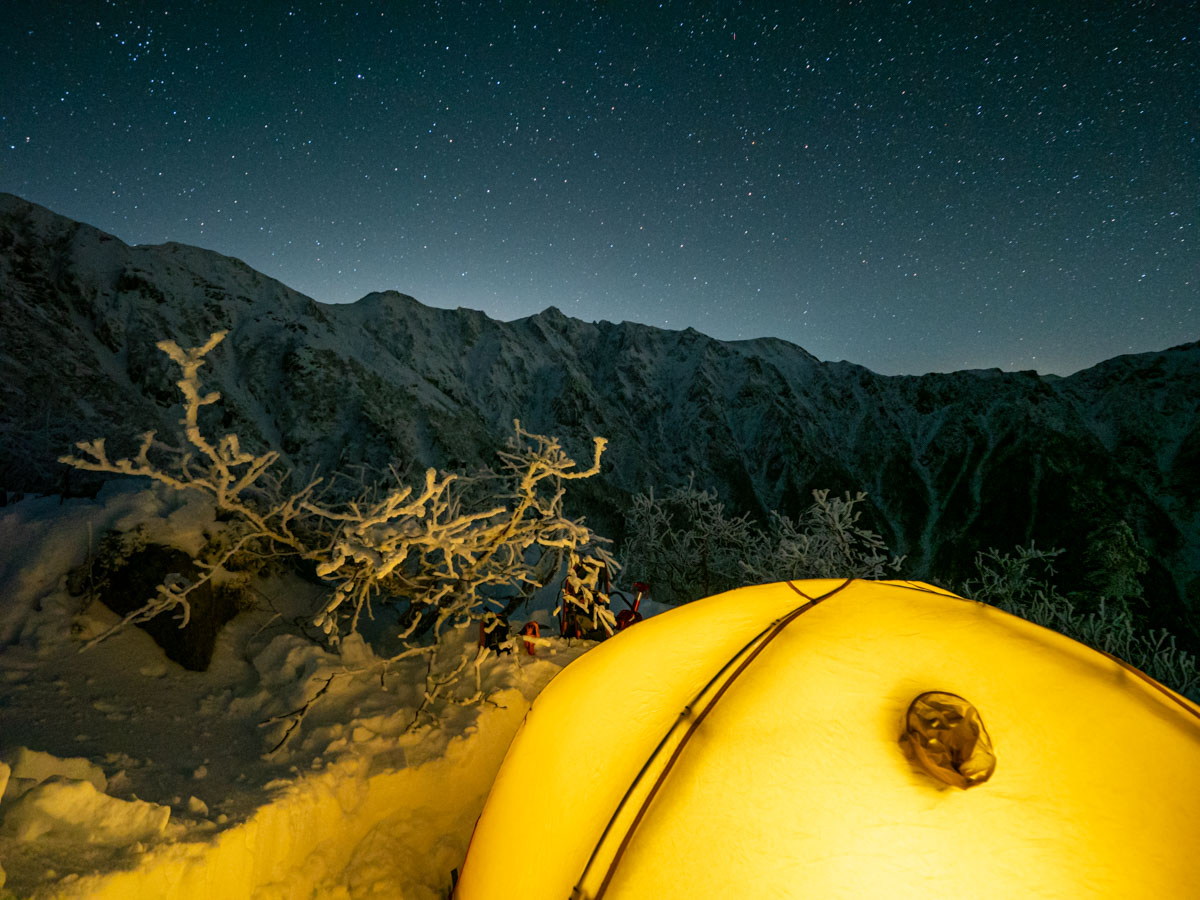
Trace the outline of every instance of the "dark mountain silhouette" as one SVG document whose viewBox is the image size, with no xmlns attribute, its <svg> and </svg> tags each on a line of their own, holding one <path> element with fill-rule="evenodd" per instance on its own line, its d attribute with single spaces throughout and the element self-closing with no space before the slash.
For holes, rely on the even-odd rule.
<svg viewBox="0 0 1200 900">
<path fill-rule="evenodd" d="M 1066 378 L 989 370 L 898 377 L 879 375 L 852 363 L 825 363 L 783 340 L 717 341 L 694 331 L 573 320 L 555 309 L 505 324 L 476 311 L 432 309 L 401 293 L 374 293 L 350 305 L 323 305 L 229 257 L 181 244 L 136 247 L 10 195 L 0 195 L 0 487 L 6 492 L 80 492 L 89 480 L 54 461 L 77 440 L 106 435 L 115 450 L 147 429 L 175 434 L 179 413 L 171 365 L 153 344 L 167 336 L 184 345 L 200 344 L 214 330 L 230 330 L 204 371 L 207 384 L 224 394 L 222 427 L 283 451 L 291 465 L 345 470 L 354 466 L 471 469 L 490 461 L 517 417 L 531 431 L 557 435 L 582 460 L 594 434 L 609 437 L 604 476 L 572 486 L 568 507 L 618 539 L 622 512 L 631 493 L 686 482 L 713 488 L 736 510 L 798 512 L 816 488 L 869 492 L 873 527 L 907 560 L 908 575 L 954 584 L 970 573 L 976 550 L 1029 544 L 1064 547 L 1060 582 L 1068 589 L 1083 584 L 1088 536 L 1122 521 L 1128 523 L 1151 563 L 1143 582 L 1152 623 L 1166 625 L 1194 648 L 1198 637 L 1191 614 L 1200 601 L 1200 344 L 1113 359 Z"/>
</svg>

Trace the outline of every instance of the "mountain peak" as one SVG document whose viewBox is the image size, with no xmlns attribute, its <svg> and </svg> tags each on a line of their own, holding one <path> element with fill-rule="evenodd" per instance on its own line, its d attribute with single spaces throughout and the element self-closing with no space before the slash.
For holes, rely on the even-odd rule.
<svg viewBox="0 0 1200 900">
<path fill-rule="evenodd" d="M 389 290 L 369 292 L 352 305 L 363 304 L 368 306 L 375 305 L 393 305 L 410 306 L 414 304 L 423 306 L 417 299 L 410 295 L 394 290 Z"/>
<path fill-rule="evenodd" d="M 1083 560 L 1086 536 L 1099 525 L 1128 520 L 1157 569 L 1146 579 L 1146 596 L 1183 597 L 1200 590 L 1200 536 L 1191 520 L 1200 501 L 1196 462 L 1200 455 L 1200 345 L 1127 358 L 1053 382 L 1028 374 L 991 372 L 885 377 L 848 362 L 826 363 L 777 338 L 730 341 L 642 324 L 594 324 L 570 318 L 555 306 L 517 322 L 498 322 L 478 313 L 431 308 L 398 291 L 373 292 L 354 304 L 319 304 L 226 256 L 177 244 L 132 247 L 14 196 L 0 198 L 0 296 L 0 489 L 77 492 L 85 476 L 64 472 L 55 460 L 76 441 L 109 435 L 116 454 L 121 434 L 176 433 L 179 414 L 172 370 L 154 344 L 165 337 L 195 347 L 218 329 L 230 334 L 203 372 L 208 386 L 222 394 L 220 427 L 251 445 L 278 448 L 298 471 L 319 464 L 326 471 L 440 468 L 463 473 L 491 463 L 517 418 L 534 433 L 556 436 L 574 454 L 587 451 L 595 434 L 610 439 L 601 475 L 580 492 L 599 533 L 617 533 L 632 494 L 686 483 L 689 471 L 733 509 L 763 516 L 772 508 L 794 516 L 810 504 L 813 488 L 869 493 L 872 524 L 895 552 L 909 554 L 910 575 L 967 578 L 976 548 L 1037 542 L 1066 547 L 1068 560 Z"/>
</svg>

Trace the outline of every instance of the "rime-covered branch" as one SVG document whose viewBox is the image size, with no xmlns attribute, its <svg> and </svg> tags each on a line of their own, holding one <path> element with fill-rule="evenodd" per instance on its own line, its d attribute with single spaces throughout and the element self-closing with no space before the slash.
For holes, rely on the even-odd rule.
<svg viewBox="0 0 1200 900">
<path fill-rule="evenodd" d="M 566 556 L 581 564 L 592 558 L 580 549 L 599 540 L 582 523 L 563 515 L 564 482 L 597 475 L 606 440 L 595 437 L 591 465 L 581 470 L 555 439 L 526 432 L 519 423 L 500 456 L 500 471 L 464 476 L 428 470 L 418 488 L 397 482 L 349 501 L 329 505 L 316 496 L 319 478 L 290 493 L 284 487 L 291 473 L 278 470 L 278 452 L 247 452 L 236 434 L 207 436 L 201 421 L 201 409 L 220 402 L 220 393 L 203 389 L 199 371 L 226 334 L 218 331 L 199 347 L 183 348 L 167 339 L 157 345 L 181 370 L 176 384 L 183 398 L 182 441 L 177 448 L 159 442 L 153 432 L 144 435 L 135 456 L 110 460 L 103 437 L 77 444 L 80 453 L 61 460 L 80 469 L 142 477 L 179 491 L 196 491 L 209 496 L 228 524 L 230 549 L 214 561 L 198 562 L 203 573 L 193 584 L 173 580 L 111 630 L 175 610 L 184 624 L 190 613 L 188 594 L 253 544 L 266 556 L 290 555 L 309 561 L 331 589 L 313 621 L 333 643 L 354 630 L 376 602 L 397 606 L 405 612 L 399 639 L 407 646 L 387 663 L 426 653 L 431 661 L 426 696 L 435 697 L 471 663 L 434 667 L 443 633 L 483 617 L 488 607 L 481 589 L 490 586 L 535 587 L 553 576 Z"/>
</svg>

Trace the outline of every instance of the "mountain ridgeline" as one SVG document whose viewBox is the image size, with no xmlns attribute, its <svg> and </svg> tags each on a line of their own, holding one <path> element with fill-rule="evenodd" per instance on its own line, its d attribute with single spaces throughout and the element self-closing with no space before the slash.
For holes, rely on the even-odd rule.
<svg viewBox="0 0 1200 900">
<path fill-rule="evenodd" d="M 618 540 L 623 511 L 632 493 L 685 483 L 716 489 L 729 508 L 762 517 L 769 508 L 795 514 L 809 503 L 812 488 L 869 492 L 871 525 L 906 559 L 905 574 L 953 585 L 970 574 L 976 550 L 1028 544 L 1063 547 L 1059 583 L 1067 589 L 1082 583 L 1088 536 L 1124 520 L 1150 559 L 1142 580 L 1151 618 L 1196 647 L 1200 576 L 1200 344 L 1113 359 L 1066 378 L 994 370 L 885 377 L 848 362 L 826 363 L 779 339 L 720 342 L 693 331 L 574 320 L 555 309 L 505 324 L 476 311 L 434 309 L 396 292 L 373 293 L 354 304 L 323 305 L 231 258 L 186 245 L 135 246 L 8 194 L 0 197 L 0 484 L 4 492 L 78 492 L 88 479 L 54 462 L 78 440 L 106 435 L 114 452 L 128 449 L 143 430 L 177 433 L 179 408 L 172 366 L 154 343 L 168 336 L 185 346 L 202 344 L 212 331 L 230 331 L 202 371 L 205 383 L 223 393 L 221 428 L 280 451 L 298 469 L 397 468 L 415 475 L 428 466 L 466 472 L 491 462 L 518 417 L 527 429 L 560 437 L 577 459 L 587 459 L 593 434 L 609 438 L 602 476 L 570 486 L 567 509 Z"/>
</svg>

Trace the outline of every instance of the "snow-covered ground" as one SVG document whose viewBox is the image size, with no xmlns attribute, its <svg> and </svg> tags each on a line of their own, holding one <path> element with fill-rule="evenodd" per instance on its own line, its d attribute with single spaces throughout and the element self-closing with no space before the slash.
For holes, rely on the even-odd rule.
<svg viewBox="0 0 1200 900">
<path fill-rule="evenodd" d="M 83 563 L 105 530 L 142 524 L 184 546 L 212 515 L 199 505 L 127 485 L 102 492 L 98 501 L 29 499 L 0 510 L 0 842 L 0 898 L 444 897 L 506 748 L 534 697 L 561 667 L 593 645 L 550 638 L 533 655 L 489 655 L 479 667 L 486 702 L 463 706 L 441 697 L 414 726 L 425 682 L 425 661 L 410 660 L 382 672 L 372 648 L 352 639 L 335 655 L 302 636 L 296 624 L 317 607 L 317 586 L 283 577 L 255 583 L 255 608 L 242 613 L 222 631 L 209 672 L 190 672 L 170 661 L 143 631 L 131 627 L 81 653 L 82 642 L 117 620 L 105 607 L 69 593 L 66 573 Z M 271 753 L 302 707 L 329 684 L 281 748 Z M 477 633 L 468 629 L 458 636 L 462 652 L 472 652 Z M 548 603 L 520 614 L 549 623 Z M 473 677 L 462 688 L 474 692 Z"/>
</svg>

